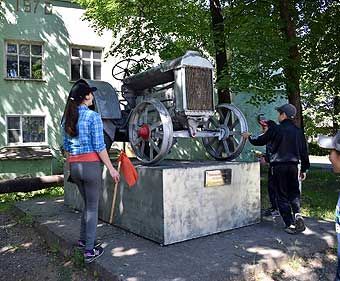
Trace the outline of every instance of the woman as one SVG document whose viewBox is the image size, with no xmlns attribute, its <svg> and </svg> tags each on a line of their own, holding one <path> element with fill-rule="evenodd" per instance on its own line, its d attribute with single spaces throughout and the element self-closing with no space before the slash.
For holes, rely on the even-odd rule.
<svg viewBox="0 0 340 281">
<path fill-rule="evenodd" d="M 333 169 L 335 173 L 340 173 L 340 132 L 338 132 L 335 137 L 331 137 L 321 136 L 319 137 L 318 142 L 319 146 L 322 148 L 330 149 L 329 159 L 333 166 Z M 338 263 L 337 272 L 336 276 L 335 281 L 340 281 L 340 249 L 339 245 L 340 239 L 340 195 L 338 198 L 338 202 L 336 208 L 336 216 L 335 220 L 336 224 L 336 228 L 338 244 Z"/>
<path fill-rule="evenodd" d="M 100 245 L 95 245 L 95 241 L 98 216 L 98 210 L 99 194 L 102 183 L 102 171 L 101 160 L 107 168 L 114 181 L 119 181 L 119 174 L 114 168 L 108 156 L 104 141 L 102 120 L 99 114 L 89 109 L 93 102 L 93 92 L 98 89 L 92 88 L 84 81 L 76 83 L 72 88 L 70 93 L 65 112 L 63 122 L 63 141 L 68 163 L 70 164 L 70 176 L 72 181 L 77 184 L 80 193 L 84 201 L 84 208 L 81 219 L 80 234 L 80 239 L 77 246 L 85 248 L 84 253 L 84 262 L 89 263 L 101 256 L 104 250 Z"/>
</svg>

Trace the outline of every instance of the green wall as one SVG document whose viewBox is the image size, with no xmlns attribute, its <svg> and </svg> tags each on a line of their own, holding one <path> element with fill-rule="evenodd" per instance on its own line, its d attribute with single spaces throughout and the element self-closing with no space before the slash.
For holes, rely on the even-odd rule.
<svg viewBox="0 0 340 281">
<path fill-rule="evenodd" d="M 47 132 L 47 141 L 53 151 L 54 155 L 58 155 L 60 143 L 60 120 L 64 107 L 67 93 L 72 84 L 69 81 L 69 50 L 70 42 L 67 29 L 57 10 L 58 6 L 67 6 L 77 8 L 74 4 L 58 1 L 52 1 L 54 10 L 52 14 L 46 15 L 44 11 L 45 5 L 44 1 L 31 1 L 31 12 L 24 12 L 22 5 L 17 12 L 17 4 L 16 0 L 6 0 L 1 7 L 0 14 L 5 14 L 0 20 L 0 96 L 1 100 L 0 107 L 0 147 L 5 146 L 6 134 L 5 126 L 6 118 L 6 114 L 46 114 Z M 43 81 L 6 80 L 6 69 L 5 54 L 6 40 L 22 40 L 43 42 Z M 34 7 L 36 2 L 39 2 L 34 13 Z M 57 160 L 53 165 L 56 167 Z M 23 1 L 19 1 L 20 6 Z"/>
</svg>

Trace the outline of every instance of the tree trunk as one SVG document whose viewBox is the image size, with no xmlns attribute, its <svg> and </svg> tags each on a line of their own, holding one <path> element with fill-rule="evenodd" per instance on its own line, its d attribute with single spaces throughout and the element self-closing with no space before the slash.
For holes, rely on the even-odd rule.
<svg viewBox="0 0 340 281">
<path fill-rule="evenodd" d="M 212 20 L 212 25 L 215 50 L 216 69 L 217 77 L 216 81 L 219 82 L 224 75 L 228 75 L 228 67 L 226 47 L 226 43 L 224 25 L 224 21 L 220 1 L 218 0 L 210 0 L 210 8 Z M 225 103 L 231 103 L 231 98 L 230 94 L 229 85 L 225 85 L 222 89 L 219 85 L 218 88 L 218 104 Z"/>
<path fill-rule="evenodd" d="M 64 176 L 62 175 L 55 175 L 51 176 L 45 176 L 34 178 L 28 178 L 16 179 L 6 180 L 0 181 L 0 194 L 4 193 L 23 192 L 27 192 L 58 186 L 63 186 L 64 184 Z"/>
<path fill-rule="evenodd" d="M 293 104 L 297 108 L 296 124 L 298 127 L 303 128 L 303 121 L 301 100 L 300 89 L 300 75 L 299 71 L 300 65 L 300 58 L 295 29 L 293 16 L 294 16 L 293 12 L 297 13 L 293 3 L 289 0 L 279 0 L 280 17 L 282 24 L 281 30 L 289 47 L 288 52 L 288 57 L 285 64 L 284 68 L 284 72 L 286 80 L 286 89 L 288 96 L 289 103 Z"/>
<path fill-rule="evenodd" d="M 336 93 L 334 97 L 333 108 L 333 124 L 332 133 L 335 134 L 338 132 L 339 128 L 339 124 L 340 106 L 340 99 L 338 95 Z"/>
</svg>

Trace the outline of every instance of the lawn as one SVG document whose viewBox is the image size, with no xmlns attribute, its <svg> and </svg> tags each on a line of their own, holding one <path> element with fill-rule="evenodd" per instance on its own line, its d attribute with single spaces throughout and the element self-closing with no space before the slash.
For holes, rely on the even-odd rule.
<svg viewBox="0 0 340 281">
<path fill-rule="evenodd" d="M 51 187 L 53 188 L 49 188 L 30 192 L 26 193 L 22 192 L 11 193 L 5 194 L 0 194 L 0 212 L 5 211 L 9 209 L 12 202 L 40 198 L 49 198 L 61 196 L 64 194 L 64 188 L 62 187 Z"/>
<path fill-rule="evenodd" d="M 334 221 L 335 207 L 337 202 L 340 189 L 340 176 L 328 170 L 317 168 L 311 168 L 307 176 L 307 178 L 302 185 L 302 197 L 301 201 L 302 213 L 305 216 L 318 218 L 327 220 Z M 261 171 L 261 192 L 262 208 L 269 208 L 269 203 L 267 191 L 267 169 L 263 168 Z"/>
</svg>

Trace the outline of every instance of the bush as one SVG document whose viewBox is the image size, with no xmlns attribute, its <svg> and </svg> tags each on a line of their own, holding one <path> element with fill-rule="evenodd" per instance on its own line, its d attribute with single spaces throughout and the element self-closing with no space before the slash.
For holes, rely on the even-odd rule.
<svg viewBox="0 0 340 281">
<path fill-rule="evenodd" d="M 325 149 L 319 147 L 317 143 L 313 142 L 310 142 L 308 145 L 309 151 L 309 155 L 318 156 L 325 156 L 329 154 L 329 151 Z"/>
</svg>

